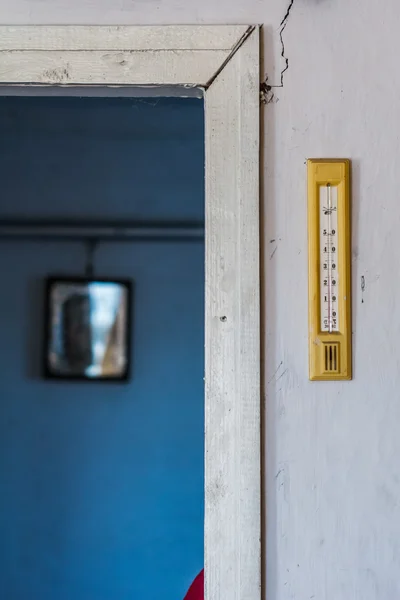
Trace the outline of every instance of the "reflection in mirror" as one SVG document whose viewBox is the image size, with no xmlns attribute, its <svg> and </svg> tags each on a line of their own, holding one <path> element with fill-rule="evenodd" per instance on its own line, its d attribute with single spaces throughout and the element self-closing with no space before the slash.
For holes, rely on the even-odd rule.
<svg viewBox="0 0 400 600">
<path fill-rule="evenodd" d="M 52 278 L 47 281 L 47 306 L 46 313 L 47 331 L 45 347 L 45 377 L 84 379 L 92 380 L 101 379 L 109 379 L 118 380 L 127 379 L 129 371 L 129 343 L 130 283 L 126 281 Z"/>
</svg>

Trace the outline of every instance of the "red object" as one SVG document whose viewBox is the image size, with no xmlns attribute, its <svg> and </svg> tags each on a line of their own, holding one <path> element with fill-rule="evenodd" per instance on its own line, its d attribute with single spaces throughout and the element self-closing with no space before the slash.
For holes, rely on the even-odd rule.
<svg viewBox="0 0 400 600">
<path fill-rule="evenodd" d="M 194 580 L 189 589 L 184 599 L 185 600 L 204 600 L 204 568 L 197 576 Z"/>
</svg>

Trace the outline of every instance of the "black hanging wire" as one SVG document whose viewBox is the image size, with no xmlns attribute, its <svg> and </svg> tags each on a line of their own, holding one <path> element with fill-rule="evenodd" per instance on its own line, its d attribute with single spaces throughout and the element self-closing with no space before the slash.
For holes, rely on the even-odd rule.
<svg viewBox="0 0 400 600">
<path fill-rule="evenodd" d="M 94 255 L 98 244 L 98 240 L 94 239 L 88 239 L 86 242 L 86 264 L 85 273 L 86 277 L 91 278 L 94 276 Z"/>
</svg>

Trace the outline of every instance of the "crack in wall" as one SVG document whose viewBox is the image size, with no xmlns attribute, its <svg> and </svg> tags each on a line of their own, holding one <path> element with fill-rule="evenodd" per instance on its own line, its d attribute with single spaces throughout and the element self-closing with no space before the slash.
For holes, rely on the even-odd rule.
<svg viewBox="0 0 400 600">
<path fill-rule="evenodd" d="M 288 6 L 286 13 L 282 20 L 280 24 L 280 27 L 286 25 L 288 19 L 292 8 L 294 3 L 294 0 L 291 0 L 291 1 Z"/>
<path fill-rule="evenodd" d="M 285 14 L 279 26 L 279 34 L 281 46 L 281 56 L 286 64 L 281 71 L 280 78 L 280 85 L 272 85 L 268 84 L 268 75 L 265 79 L 262 83 L 260 87 L 261 101 L 265 104 L 273 103 L 278 101 L 271 89 L 276 88 L 283 88 L 284 82 L 284 75 L 289 68 L 289 59 L 286 55 L 285 51 L 285 47 L 283 34 L 287 25 L 295 0 L 290 0 L 290 1 Z"/>
<path fill-rule="evenodd" d="M 285 66 L 281 73 L 281 83 L 279 87 L 283 87 L 284 73 L 288 70 L 289 66 L 289 59 L 285 53 L 285 48 L 283 36 L 283 33 L 287 25 L 290 14 L 294 4 L 295 0 L 291 0 L 289 4 L 285 15 L 280 24 L 280 32 L 279 32 L 281 44 L 281 56 L 285 62 Z"/>
</svg>

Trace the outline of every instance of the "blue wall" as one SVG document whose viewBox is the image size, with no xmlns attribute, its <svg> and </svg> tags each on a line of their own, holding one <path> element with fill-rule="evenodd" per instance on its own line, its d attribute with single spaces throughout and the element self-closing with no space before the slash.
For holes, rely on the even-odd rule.
<svg viewBox="0 0 400 600">
<path fill-rule="evenodd" d="M 0 243 L 0 272 L 2 281 L 0 299 L 0 598 L 11 600 L 181 600 L 192 578 L 203 565 L 203 243 L 168 243 L 102 244 L 97 251 L 96 273 L 135 280 L 133 339 L 133 380 L 127 385 L 54 383 L 41 380 L 39 374 L 42 326 L 43 278 L 52 273 L 79 274 L 84 270 L 85 254 L 83 245 L 67 243 Z M 0 215 L 127 217 L 203 218 L 203 108 L 201 100 L 137 101 L 122 99 L 4 98 L 0 100 Z"/>
</svg>

